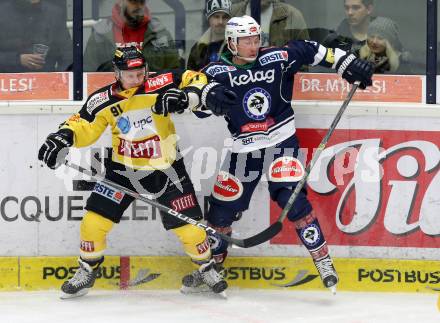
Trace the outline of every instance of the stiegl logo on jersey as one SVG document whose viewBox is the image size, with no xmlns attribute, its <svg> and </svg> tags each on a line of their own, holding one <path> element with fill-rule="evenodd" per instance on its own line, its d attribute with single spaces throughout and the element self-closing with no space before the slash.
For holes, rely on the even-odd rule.
<svg viewBox="0 0 440 323">
<path fill-rule="evenodd" d="M 254 83 L 262 81 L 266 81 L 268 83 L 273 83 L 275 76 L 275 69 L 271 69 L 266 71 L 262 70 L 259 70 L 254 72 L 251 70 L 246 70 L 247 74 L 243 74 L 235 76 L 232 75 L 232 73 L 228 73 L 231 86 L 231 87 L 249 84 L 250 83 Z"/>
</svg>

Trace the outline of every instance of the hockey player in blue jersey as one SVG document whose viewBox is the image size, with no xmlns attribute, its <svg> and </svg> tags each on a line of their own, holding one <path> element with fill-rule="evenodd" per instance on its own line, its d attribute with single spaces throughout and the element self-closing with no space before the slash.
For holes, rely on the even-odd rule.
<svg viewBox="0 0 440 323">
<path fill-rule="evenodd" d="M 225 160 L 218 175 L 210 200 L 210 206 L 207 216 L 208 224 L 220 232 L 230 235 L 232 231 L 232 223 L 238 219 L 236 215 L 248 208 L 252 194 L 264 173 L 267 177 L 270 196 L 281 208 L 285 206 L 297 183 L 304 174 L 304 167 L 297 158 L 299 145 L 295 131 L 295 116 L 291 105 L 294 77 L 302 65 L 319 65 L 335 69 L 339 75 L 350 83 L 359 82 L 362 89 L 372 84 L 373 66 L 369 62 L 361 60 L 337 48 L 326 48 L 314 41 L 291 41 L 284 47 L 261 47 L 260 26 L 251 16 L 232 17 L 227 24 L 225 34 L 229 51 L 221 56 L 220 61 L 208 64 L 198 73 L 187 71 L 181 86 L 186 91 L 194 91 L 201 98 L 199 105 L 207 108 L 215 114 L 224 116 L 233 140 L 232 151 Z M 335 290 L 338 279 L 320 224 L 307 197 L 306 190 L 304 188 L 288 213 L 288 219 L 294 223 L 298 236 L 311 255 L 325 287 Z M 222 264 L 227 256 L 228 243 L 217 236 L 211 236 L 211 245 L 213 254 L 218 264 Z M 196 287 L 201 283 L 196 274 L 184 278 L 184 285 Z"/>
</svg>

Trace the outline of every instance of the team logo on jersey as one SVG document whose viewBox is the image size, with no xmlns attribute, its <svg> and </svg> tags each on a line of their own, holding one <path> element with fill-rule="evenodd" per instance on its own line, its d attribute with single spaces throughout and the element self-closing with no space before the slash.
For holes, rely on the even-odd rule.
<svg viewBox="0 0 440 323">
<path fill-rule="evenodd" d="M 91 115 L 93 111 L 101 105 L 106 102 L 110 100 L 109 99 L 108 91 L 103 91 L 105 92 L 100 92 L 93 95 L 88 101 L 86 107 L 87 112 Z"/>
<path fill-rule="evenodd" d="M 250 90 L 244 95 L 243 102 L 244 110 L 247 116 L 252 119 L 257 120 L 264 120 L 268 114 L 270 110 L 271 104 L 271 97 L 269 93 L 265 90 L 257 87 Z"/>
<path fill-rule="evenodd" d="M 120 130 L 122 134 L 126 134 L 130 131 L 131 127 L 131 125 L 129 117 L 128 116 L 126 117 L 122 117 L 118 118 L 117 122 L 116 123 L 117 126 Z"/>
<path fill-rule="evenodd" d="M 240 198 L 243 192 L 243 186 L 239 179 L 234 176 L 233 175 L 223 171 L 220 171 L 217 177 L 216 183 L 215 183 L 213 192 L 213 196 L 219 200 L 226 201 L 231 201 L 236 200 Z"/>
<path fill-rule="evenodd" d="M 254 72 L 251 70 L 247 70 L 247 74 L 242 74 L 233 76 L 229 72 L 229 76 L 231 87 L 243 85 L 245 85 L 249 83 L 255 83 L 260 81 L 264 81 L 270 84 L 274 81 L 275 77 L 275 70 L 273 69 L 272 69 L 264 71 L 265 70 L 258 70 Z"/>
<path fill-rule="evenodd" d="M 261 56 L 259 59 L 259 61 L 262 66 L 278 61 L 287 61 L 288 59 L 288 55 L 287 51 L 274 51 Z"/>
<path fill-rule="evenodd" d="M 321 234 L 318 226 L 313 223 L 309 224 L 309 225 L 302 229 L 300 234 L 303 241 L 306 245 L 310 247 L 314 247 L 317 246 L 320 241 Z"/>
<path fill-rule="evenodd" d="M 304 175 L 304 168 L 301 162 L 297 159 L 293 157 L 289 156 L 284 156 L 276 159 L 272 162 L 269 168 L 269 177 L 270 181 L 277 182 L 297 182 L 301 180 Z"/>
<path fill-rule="evenodd" d="M 116 190 L 105 185 L 101 183 L 97 182 L 94 187 L 93 192 L 94 192 L 117 203 L 120 204 L 125 194 L 121 191 Z"/>
<path fill-rule="evenodd" d="M 145 84 L 145 92 L 147 93 L 152 92 L 164 87 L 169 84 L 173 83 L 173 74 L 171 73 L 164 73 L 166 74 L 161 74 L 155 77 L 149 78 L 147 80 Z"/>
<path fill-rule="evenodd" d="M 215 76 L 218 74 L 219 74 L 236 70 L 237 69 L 233 66 L 219 65 L 213 65 L 206 69 L 206 74 L 208 74 L 214 77 Z"/>
</svg>

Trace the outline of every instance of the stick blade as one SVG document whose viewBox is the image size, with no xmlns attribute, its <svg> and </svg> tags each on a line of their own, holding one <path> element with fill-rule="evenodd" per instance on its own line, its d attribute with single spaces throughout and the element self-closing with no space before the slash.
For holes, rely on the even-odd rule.
<svg viewBox="0 0 440 323">
<path fill-rule="evenodd" d="M 282 223 L 277 221 L 268 227 L 268 228 L 261 232 L 255 235 L 245 239 L 242 239 L 230 238 L 230 242 L 240 247 L 245 248 L 249 248 L 263 243 L 269 240 L 279 233 L 281 231 L 282 227 Z"/>
</svg>

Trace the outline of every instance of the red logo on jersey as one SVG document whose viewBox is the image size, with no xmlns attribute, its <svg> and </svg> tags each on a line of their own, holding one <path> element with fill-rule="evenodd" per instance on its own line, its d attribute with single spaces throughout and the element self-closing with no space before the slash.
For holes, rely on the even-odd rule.
<svg viewBox="0 0 440 323">
<path fill-rule="evenodd" d="M 226 172 L 220 171 L 214 186 L 213 195 L 217 199 L 225 201 L 232 201 L 237 199 L 241 196 L 243 192 L 243 188 L 242 184 L 239 179 L 232 175 Z"/>
<path fill-rule="evenodd" d="M 93 252 L 95 250 L 94 246 L 94 242 L 92 241 L 85 241 L 81 240 L 80 244 L 80 248 L 82 251 L 89 252 Z"/>
<path fill-rule="evenodd" d="M 143 63 L 142 59 L 137 58 L 137 59 L 128 60 L 127 63 L 127 67 L 129 68 L 141 66 L 143 65 Z"/>
<path fill-rule="evenodd" d="M 196 206 L 196 202 L 195 198 L 192 193 L 185 195 L 175 199 L 171 201 L 171 206 L 175 211 L 179 212 L 192 208 Z"/>
<path fill-rule="evenodd" d="M 300 181 L 304 174 L 304 169 L 302 163 L 297 159 L 293 157 L 288 156 L 284 156 L 279 158 L 272 162 L 269 169 L 270 179 L 271 181 L 280 182 L 295 182 Z"/>
<path fill-rule="evenodd" d="M 118 148 L 118 154 L 130 157 L 131 158 L 144 158 L 155 159 L 161 157 L 160 141 L 160 137 L 156 135 L 147 139 L 139 141 L 131 141 L 120 138 L 120 142 Z"/>
<path fill-rule="evenodd" d="M 169 84 L 173 83 L 173 74 L 171 73 L 164 73 L 166 74 L 161 74 L 157 76 L 152 78 L 148 78 L 145 84 L 145 92 L 153 92 Z"/>
<path fill-rule="evenodd" d="M 199 254 L 203 254 L 207 252 L 209 250 L 210 246 L 208 239 L 205 239 L 204 241 L 196 246 L 197 250 Z"/>
<path fill-rule="evenodd" d="M 264 122 L 258 122 L 250 123 L 246 124 L 241 127 L 241 131 L 242 133 L 251 132 L 263 131 L 267 131 L 269 127 L 275 124 L 274 119 L 270 117 Z"/>
</svg>

